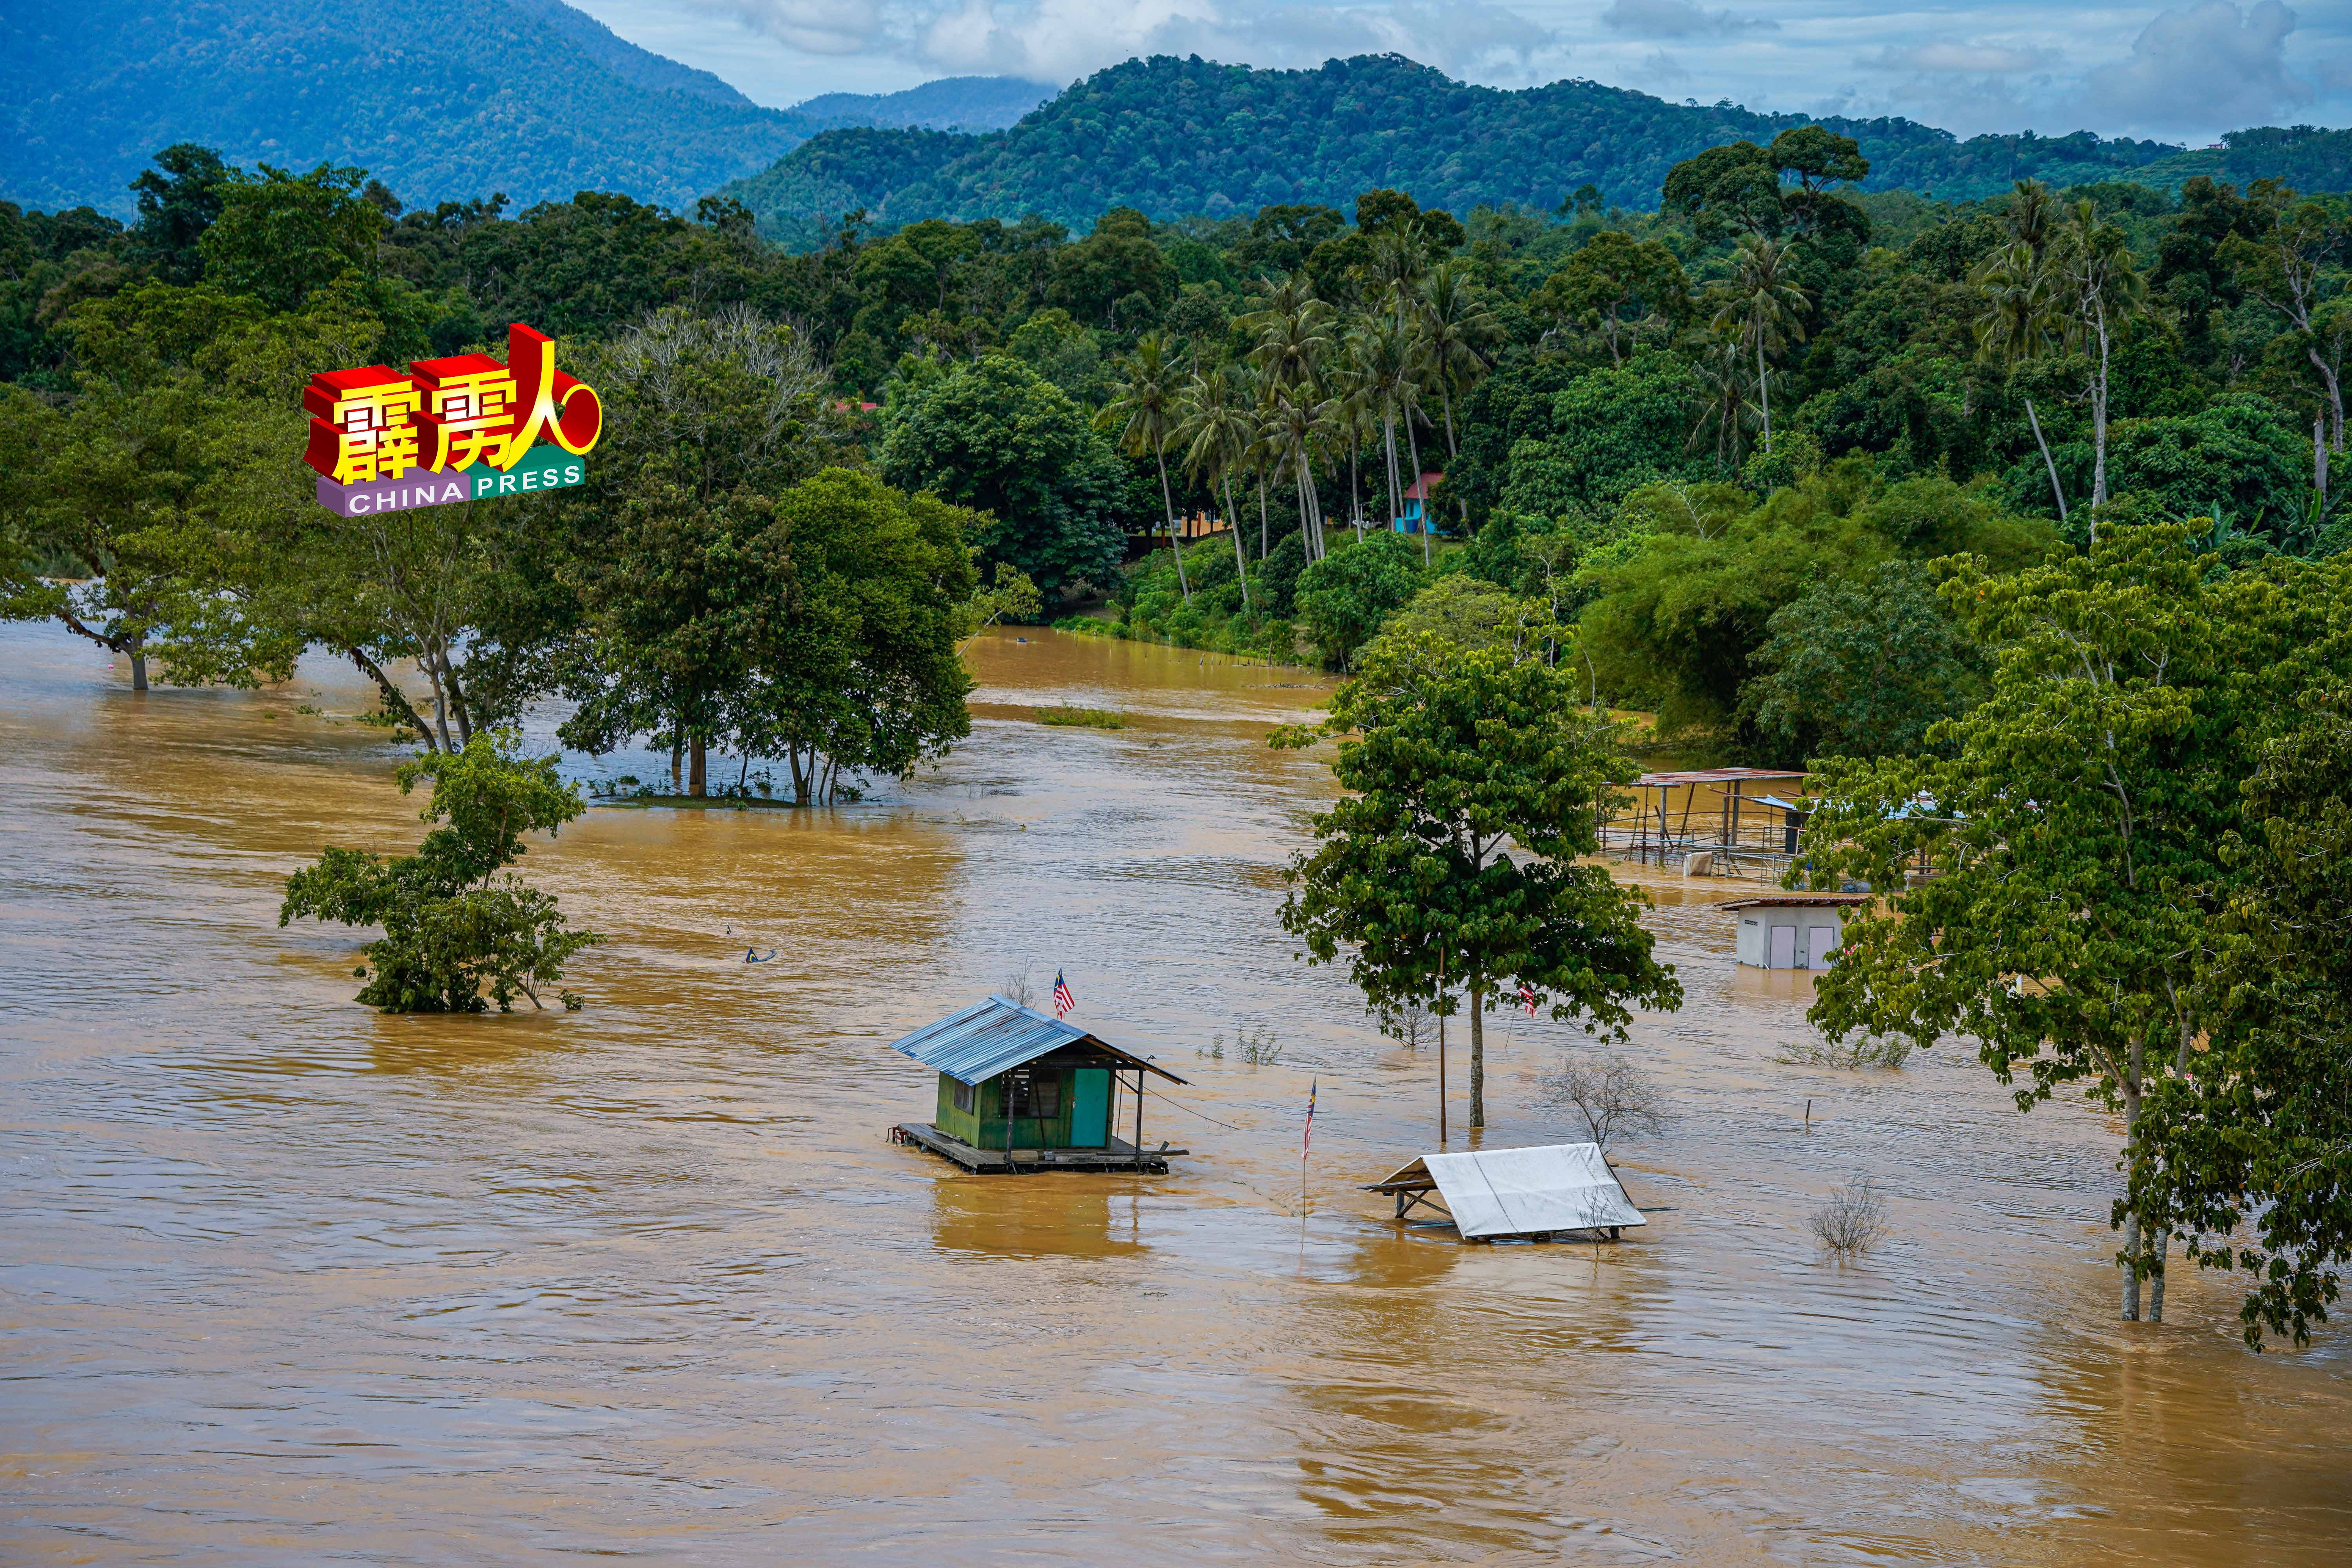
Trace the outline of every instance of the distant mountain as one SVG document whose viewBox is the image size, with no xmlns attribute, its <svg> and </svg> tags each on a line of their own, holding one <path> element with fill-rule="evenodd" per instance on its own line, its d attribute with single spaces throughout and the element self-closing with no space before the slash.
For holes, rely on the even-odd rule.
<svg viewBox="0 0 2352 1568">
<path fill-rule="evenodd" d="M 1391 186 L 1461 215 L 1480 203 L 1551 208 L 1588 182 L 1612 205 L 1654 209 L 1669 168 L 1706 147 L 1744 138 L 1761 142 L 1811 117 L 1683 105 L 1582 79 L 1514 91 L 1465 85 L 1399 56 L 1335 59 L 1314 70 L 1267 70 L 1168 58 L 1130 60 L 1079 82 L 1008 130 L 974 135 L 891 130 L 828 131 L 727 191 L 760 213 L 764 232 L 793 243 L 814 243 L 831 216 L 859 206 L 885 226 L 929 216 L 1013 219 L 1031 212 L 1081 226 L 1113 205 L 1132 205 L 1155 217 L 1249 213 L 1269 204 L 1315 202 L 1348 208 L 1360 191 Z M 1965 141 L 1914 121 L 1821 121 L 1858 141 L 1874 166 L 1869 189 L 1905 188 L 1954 200 L 1987 195 L 2029 175 L 2059 186 L 2133 178 L 2144 169 L 2173 184 L 2197 172 L 2251 179 L 2287 155 L 2252 153 L 2261 137 L 2285 137 L 2303 163 L 2319 171 L 2346 163 L 2345 151 L 2318 145 L 2336 132 L 2235 132 L 2228 153 L 2095 136 L 1984 135 Z"/>
<path fill-rule="evenodd" d="M 1056 96 L 1055 86 L 1017 78 L 976 76 L 941 79 L 891 94 L 829 93 L 793 105 L 793 111 L 812 121 L 893 128 L 982 132 L 1010 127 L 1034 109 Z"/>
<path fill-rule="evenodd" d="M 86 203 L 121 216 L 133 209 L 126 185 L 159 148 L 185 140 L 209 144 L 234 162 L 309 167 L 323 160 L 365 167 L 412 204 L 505 192 L 522 205 L 597 188 L 682 206 L 719 185 L 767 165 L 824 123 L 753 104 L 716 77 L 636 47 L 560 0 L 183 0 L 169 7 L 146 0 L 38 0 L 0 6 L 0 196 L 45 209 Z"/>
</svg>

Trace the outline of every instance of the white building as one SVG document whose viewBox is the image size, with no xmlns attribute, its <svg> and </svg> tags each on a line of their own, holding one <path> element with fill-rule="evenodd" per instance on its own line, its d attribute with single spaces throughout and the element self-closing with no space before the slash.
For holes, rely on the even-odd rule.
<svg viewBox="0 0 2352 1568">
<path fill-rule="evenodd" d="M 1718 906 L 1738 915 L 1737 957 L 1739 963 L 1761 969 L 1828 969 L 1842 942 L 1843 925 L 1850 910 L 1867 900 L 1868 894 L 1784 891 L 1731 900 Z"/>
</svg>

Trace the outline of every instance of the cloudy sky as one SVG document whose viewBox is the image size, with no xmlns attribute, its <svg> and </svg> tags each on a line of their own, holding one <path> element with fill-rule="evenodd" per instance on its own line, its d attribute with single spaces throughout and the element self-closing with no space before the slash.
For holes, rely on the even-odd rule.
<svg viewBox="0 0 2352 1568">
<path fill-rule="evenodd" d="M 2032 128 L 2051 135 L 2082 128 L 2203 144 L 2228 129 L 2263 123 L 2352 124 L 2352 3 L 2189 0 L 2171 5 L 1924 0 L 1906 7 L 1849 0 L 1733 0 L 1719 9 L 1697 0 L 1381 0 L 1349 5 L 1286 0 L 570 0 L 633 42 L 718 74 L 760 102 L 784 106 L 828 90 L 887 91 L 950 74 L 1014 74 L 1059 85 L 1136 54 L 1175 53 L 1262 66 L 1307 67 L 1334 55 L 1397 51 L 1472 81 L 1513 88 L 1574 76 L 1702 103 L 1726 99 L 1759 110 L 1913 117 L 1964 134 Z"/>
</svg>

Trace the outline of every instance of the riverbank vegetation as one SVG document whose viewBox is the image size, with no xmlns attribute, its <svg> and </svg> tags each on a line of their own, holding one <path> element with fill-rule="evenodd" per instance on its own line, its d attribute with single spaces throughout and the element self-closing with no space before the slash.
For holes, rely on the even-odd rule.
<svg viewBox="0 0 2352 1568">
<path fill-rule="evenodd" d="M 2118 1204 L 2127 1312 L 2158 1313 L 2168 1256 L 2252 1272 L 2246 1331 L 2301 1335 L 2326 1310 L 2352 1247 L 2352 1005 L 2343 995 L 2347 820 L 2343 359 L 2352 342 L 2352 205 L 2272 181 L 2012 186 L 1965 203 L 1864 188 L 1870 160 L 1828 127 L 1710 145 L 1663 170 L 1655 210 L 1629 210 L 1587 184 L 1548 205 L 1439 210 L 1391 188 L 1164 222 L 1115 207 L 1081 235 L 1044 218 L 871 222 L 853 207 L 800 252 L 765 243 L 741 205 L 707 199 L 688 216 L 594 192 L 514 214 L 476 192 L 412 209 L 359 170 L 233 170 L 202 148 L 171 148 L 138 185 L 141 219 L 0 210 L 0 614 L 52 618 L 129 660 L 134 682 L 263 684 L 322 648 L 377 684 L 386 731 L 459 759 L 536 703 L 562 702 L 569 746 L 667 745 L 673 793 L 709 797 L 712 751 L 775 766 L 796 804 L 833 801 L 938 756 L 969 731 L 960 642 L 980 625 L 1035 618 L 1247 657 L 1312 660 L 1350 678 L 1332 708 L 1343 799 L 1297 866 L 1286 919 L 1318 959 L 1347 960 L 1383 1016 L 1471 1005 L 1474 1121 L 1483 1121 L 1479 1019 L 1523 993 L 1605 1034 L 1676 994 L 1622 891 L 1575 873 L 1626 763 L 1610 708 L 1641 710 L 1692 760 L 1816 768 L 1815 873 L 1887 890 L 1886 918 L 1858 921 L 1820 1000 L 1828 1031 L 1917 1044 L 1960 1033 L 2025 1099 L 2085 1090 L 2126 1119 Z M 298 395 L 312 371 L 480 349 L 517 319 L 562 337 L 562 363 L 604 394 L 607 432 L 578 489 L 346 521 L 310 500 Z M 415 872 L 355 859 L 310 874 L 294 912 L 400 912 Z M 371 988 L 453 1005 L 492 994 L 396 947 L 379 957 Z M 552 952 L 551 927 L 515 904 L 521 952 Z"/>
</svg>

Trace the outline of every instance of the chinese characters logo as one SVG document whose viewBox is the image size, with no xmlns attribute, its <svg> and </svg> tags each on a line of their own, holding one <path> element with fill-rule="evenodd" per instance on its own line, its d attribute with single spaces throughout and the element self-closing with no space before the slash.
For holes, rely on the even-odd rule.
<svg viewBox="0 0 2352 1568">
<path fill-rule="evenodd" d="M 595 447 L 604 414 L 595 391 L 554 368 L 554 341 L 519 322 L 509 326 L 508 363 L 478 353 L 414 363 L 408 374 L 380 365 L 317 374 L 303 395 L 310 418 L 306 462 L 320 474 L 319 500 L 347 516 L 577 485 L 585 475 L 579 458 Z"/>
</svg>

